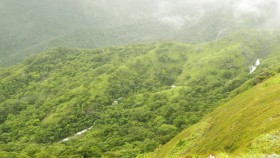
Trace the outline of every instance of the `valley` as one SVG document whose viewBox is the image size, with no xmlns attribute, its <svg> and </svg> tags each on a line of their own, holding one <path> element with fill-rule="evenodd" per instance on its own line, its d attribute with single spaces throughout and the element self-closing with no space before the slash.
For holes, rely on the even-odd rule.
<svg viewBox="0 0 280 158">
<path fill-rule="evenodd" d="M 280 2 L 276 0 L 198 0 L 194 1 L 176 0 L 102 0 L 98 1 L 86 0 L 20 0 L 0 0 L 0 151 L 0 158 L 207 158 L 276 158 L 280 157 L 280 38 Z"/>
</svg>

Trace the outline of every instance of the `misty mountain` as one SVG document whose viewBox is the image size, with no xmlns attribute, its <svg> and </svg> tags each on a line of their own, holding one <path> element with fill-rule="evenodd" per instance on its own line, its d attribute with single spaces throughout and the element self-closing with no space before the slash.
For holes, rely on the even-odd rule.
<svg viewBox="0 0 280 158">
<path fill-rule="evenodd" d="M 72 157 L 137 158 L 200 157 L 266 157 L 273 158 L 280 157 L 279 123 L 280 53 L 280 1 L 274 0 L 138 0 L 0 0 L 0 151 L 0 158 L 59 157 L 65 158 Z"/>
<path fill-rule="evenodd" d="M 204 0 L 192 2 L 186 2 L 182 0 L 177 0 L 173 1 L 167 0 L 161 1 L 157 0 L 147 1 L 127 0 L 123 1 L 119 0 L 114 1 L 108 0 L 97 1 L 83 0 L 79 1 L 69 0 L 51 1 L 53 0 L 31 1 L 0 0 L 0 7 L 1 22 L 0 31 L 0 65 L 13 65 L 27 56 L 57 46 L 92 48 L 104 47 L 104 46 L 164 40 L 174 40 L 184 42 L 200 42 L 212 40 L 222 36 L 238 30 L 253 28 L 273 28 L 278 27 L 278 22 L 276 19 L 280 16 L 278 11 L 279 5 L 278 1 L 264 1 L 260 0 L 252 2 L 244 0 L 234 1 L 226 0 L 222 1 L 210 0 Z M 82 31 L 87 38 L 77 38 L 76 35 Z M 76 42 L 66 42 L 72 39 Z M 100 28 L 104 34 L 99 33 Z M 65 41 L 63 36 L 69 38 Z M 126 30 L 125 34 L 122 30 Z M 122 36 L 120 41 L 119 36 Z"/>
</svg>

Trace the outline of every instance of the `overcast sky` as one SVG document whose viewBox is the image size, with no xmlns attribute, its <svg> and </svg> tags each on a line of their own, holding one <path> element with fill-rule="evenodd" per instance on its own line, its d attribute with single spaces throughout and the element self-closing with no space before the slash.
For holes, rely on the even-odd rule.
<svg viewBox="0 0 280 158">
<path fill-rule="evenodd" d="M 205 15 L 213 11 L 225 9 L 229 11 L 232 15 L 237 22 L 245 17 L 249 17 L 257 19 L 261 17 L 263 25 L 266 26 L 275 26 L 279 24 L 278 20 L 280 16 L 280 0 L 195 0 L 191 1 L 185 0 L 156 0 L 156 5 L 154 9 L 154 16 L 158 18 L 160 21 L 168 23 L 175 26 L 179 26 L 183 25 L 189 21 L 195 22 L 201 18 Z"/>
<path fill-rule="evenodd" d="M 182 26 L 186 23 L 192 22 L 194 23 L 204 16 L 210 12 L 217 10 L 224 9 L 228 10 L 237 21 L 244 17 L 259 18 L 264 18 L 263 25 L 278 25 L 278 20 L 280 16 L 280 0 L 98 0 L 100 1 L 85 0 L 86 2 L 103 9 L 105 11 L 110 11 L 115 12 L 116 15 L 125 16 L 123 15 L 129 14 L 132 16 L 141 18 L 141 16 L 155 18 L 160 21 L 164 23 L 178 27 Z"/>
</svg>

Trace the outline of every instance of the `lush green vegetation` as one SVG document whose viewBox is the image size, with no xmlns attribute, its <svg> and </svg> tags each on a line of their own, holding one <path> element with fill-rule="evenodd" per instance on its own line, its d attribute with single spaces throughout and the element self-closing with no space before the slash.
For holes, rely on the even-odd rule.
<svg viewBox="0 0 280 158">
<path fill-rule="evenodd" d="M 146 155 L 146 157 L 187 157 L 205 157 L 211 154 L 220 157 L 262 157 L 280 153 L 279 125 L 280 121 L 279 114 L 280 75 L 278 74 L 273 77 L 245 92 L 223 105 L 204 118 L 197 124 L 187 129 L 178 135 L 165 145 L 155 151 L 154 153 Z M 278 73 L 280 72 L 278 68 Z"/>
<path fill-rule="evenodd" d="M 278 98 L 279 90 L 280 32 L 275 30 L 247 30 L 279 25 L 271 22 L 279 15 L 276 1 L 254 6 L 259 13 L 255 15 L 255 11 L 244 13 L 238 10 L 243 1 L 214 3 L 200 1 L 196 2 L 145 0 L 104 0 L 100 1 L 84 0 L 20 0 L 0 0 L 0 14 L 1 18 L 0 33 L 0 157 L 20 157 L 120 157 L 124 158 L 139 157 L 204 157 L 210 154 L 222 157 L 230 156 L 259 157 L 274 153 L 279 154 L 279 117 Z M 258 58 L 262 62 L 254 73 L 249 74 L 249 66 L 253 65 Z M 228 33 L 238 32 L 225 37 Z"/>
<path fill-rule="evenodd" d="M 263 31 L 248 31 L 232 35 L 222 40 L 200 44 L 186 44 L 171 42 L 113 47 L 92 50 L 86 49 L 76 49 L 58 48 L 50 50 L 40 55 L 34 56 L 17 65 L 0 71 L 0 119 L 1 123 L 0 130 L 0 150 L 1 157 L 48 157 L 52 156 L 65 157 L 134 157 L 141 153 L 151 152 L 158 146 L 167 142 L 182 130 L 194 124 L 220 104 L 274 74 L 273 71 L 279 62 L 279 40 L 277 32 L 271 33 Z M 248 75 L 248 67 L 254 63 L 257 58 L 261 58 L 262 65 L 252 74 Z M 79 136 L 72 137 L 76 133 L 93 126 L 89 131 Z M 250 78 L 254 79 L 247 82 L 241 87 L 237 88 Z M 66 137 L 71 137 L 68 141 L 62 141 Z"/>
</svg>

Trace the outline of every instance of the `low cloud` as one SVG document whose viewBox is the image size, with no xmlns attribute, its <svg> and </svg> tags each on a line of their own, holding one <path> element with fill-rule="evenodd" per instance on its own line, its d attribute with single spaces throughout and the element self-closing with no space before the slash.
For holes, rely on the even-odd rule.
<svg viewBox="0 0 280 158">
<path fill-rule="evenodd" d="M 280 2 L 275 0 L 253 0 L 255 1 L 247 0 L 239 0 L 233 3 L 234 14 L 236 17 L 240 17 L 247 14 L 250 14 L 255 16 L 258 17 L 264 16 L 268 14 L 272 14 L 269 16 L 278 16 L 277 10 L 279 9 L 278 7 Z M 274 13 L 275 14 L 271 13 L 272 10 Z"/>
<path fill-rule="evenodd" d="M 275 27 L 279 25 L 280 11 L 280 0 L 113 0 L 115 1 L 109 0 L 94 1 L 90 0 L 80 0 L 86 2 L 87 2 L 85 6 L 93 5 L 100 10 L 105 14 L 111 16 L 116 19 L 117 18 L 121 19 L 122 17 L 126 22 L 126 19 L 136 19 L 141 20 L 151 18 L 155 19 L 162 23 L 172 26 L 177 29 L 186 26 L 196 25 L 203 20 L 207 20 L 207 16 L 214 12 L 218 13 L 221 12 L 221 16 L 227 15 L 230 21 L 234 21 L 234 19 L 236 23 L 244 23 L 249 19 L 260 26 Z M 215 15 L 216 17 L 220 15 Z"/>
<path fill-rule="evenodd" d="M 278 26 L 279 22 L 276 20 L 280 18 L 280 0 L 198 0 L 194 1 L 176 0 L 156 0 L 156 4 L 154 8 L 154 15 L 159 21 L 174 27 L 179 28 L 185 25 L 192 25 L 198 23 L 203 17 L 203 16 L 208 14 L 214 11 L 224 10 L 228 10 L 228 14 L 232 15 L 233 18 L 238 22 L 246 20 L 246 17 L 250 17 L 252 20 L 259 21 L 260 25 L 273 27 Z"/>
</svg>

